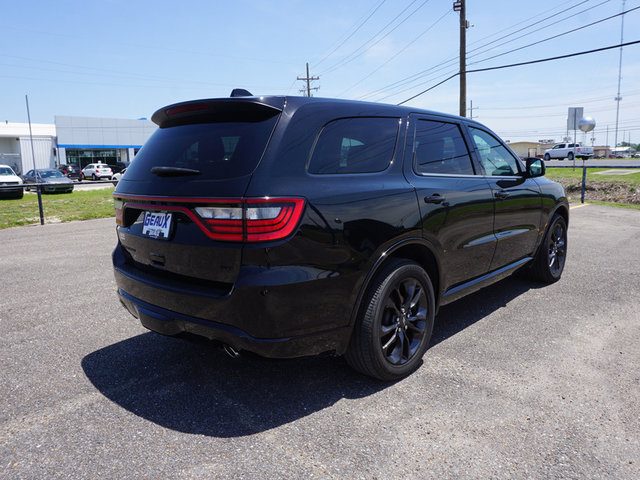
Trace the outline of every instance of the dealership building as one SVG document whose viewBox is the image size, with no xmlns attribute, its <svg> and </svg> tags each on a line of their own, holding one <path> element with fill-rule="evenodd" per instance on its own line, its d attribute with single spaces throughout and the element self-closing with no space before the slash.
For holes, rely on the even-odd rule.
<svg viewBox="0 0 640 480">
<path fill-rule="evenodd" d="M 146 119 L 117 119 L 65 116 L 54 116 L 54 124 L 32 124 L 30 130 L 28 123 L 0 122 L 0 164 L 10 165 L 19 175 L 35 168 L 55 168 L 63 164 L 75 164 L 82 168 L 91 163 L 100 162 L 110 164 L 131 161 L 137 152 L 158 126 Z"/>
</svg>

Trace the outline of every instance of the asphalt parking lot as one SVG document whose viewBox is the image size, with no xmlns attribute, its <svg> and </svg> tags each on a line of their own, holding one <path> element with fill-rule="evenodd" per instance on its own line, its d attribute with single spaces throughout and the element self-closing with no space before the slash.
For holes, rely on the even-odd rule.
<svg viewBox="0 0 640 480">
<path fill-rule="evenodd" d="M 431 347 L 419 371 L 394 385 L 372 381 L 351 371 L 341 359 L 328 357 L 277 361 L 248 356 L 234 361 L 218 350 L 149 333 L 118 304 L 109 256 L 116 240 L 113 218 L 0 230 L 0 327 L 0 479 L 63 478 L 349 479 L 501 478 L 639 479 L 640 467 L 640 211 L 587 205 L 571 210 L 568 259 L 563 280 L 549 287 L 512 277 L 440 310 Z"/>
</svg>

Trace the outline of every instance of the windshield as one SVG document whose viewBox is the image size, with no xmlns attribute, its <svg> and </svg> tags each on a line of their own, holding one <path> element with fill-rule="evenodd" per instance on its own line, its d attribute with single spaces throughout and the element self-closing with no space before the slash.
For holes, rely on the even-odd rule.
<svg viewBox="0 0 640 480">
<path fill-rule="evenodd" d="M 43 171 L 39 171 L 39 173 L 40 177 L 44 178 L 63 177 L 65 176 L 60 172 L 56 170 L 41 170 Z"/>
<path fill-rule="evenodd" d="M 15 175 L 15 174 L 11 168 L 7 167 L 0 167 L 0 175 Z"/>
</svg>

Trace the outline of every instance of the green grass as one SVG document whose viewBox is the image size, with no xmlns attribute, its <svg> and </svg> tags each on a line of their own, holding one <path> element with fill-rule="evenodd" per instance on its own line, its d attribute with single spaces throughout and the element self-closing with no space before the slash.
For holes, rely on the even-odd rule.
<svg viewBox="0 0 640 480">
<path fill-rule="evenodd" d="M 110 217 L 114 215 L 114 210 L 112 194 L 114 187 L 106 189 L 77 191 L 67 194 L 42 194 L 42 200 L 45 223 L 53 223 Z M 0 229 L 23 225 L 36 224 L 40 223 L 37 195 L 25 193 L 23 199 L 0 199 Z"/>
<path fill-rule="evenodd" d="M 615 183 L 620 183 L 640 186 L 640 169 L 633 169 L 638 171 L 637 172 L 629 175 L 594 175 L 594 173 L 608 170 L 612 170 L 609 168 L 587 168 L 587 182 L 592 181 L 597 181 Z M 575 172 L 572 168 L 547 168 L 545 176 L 551 179 L 559 179 L 574 180 L 578 183 L 582 182 L 582 167 L 576 166 Z"/>
</svg>

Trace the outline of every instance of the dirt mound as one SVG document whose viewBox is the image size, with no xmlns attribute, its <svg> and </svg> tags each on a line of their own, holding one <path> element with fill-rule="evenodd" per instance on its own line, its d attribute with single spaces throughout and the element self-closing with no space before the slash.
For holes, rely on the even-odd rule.
<svg viewBox="0 0 640 480">
<path fill-rule="evenodd" d="M 587 180 L 585 191 L 585 201 L 601 201 L 631 204 L 640 204 L 640 188 L 629 184 Z M 574 181 L 559 179 L 552 179 L 563 185 L 569 199 L 580 199 L 581 195 L 581 184 Z"/>
</svg>

